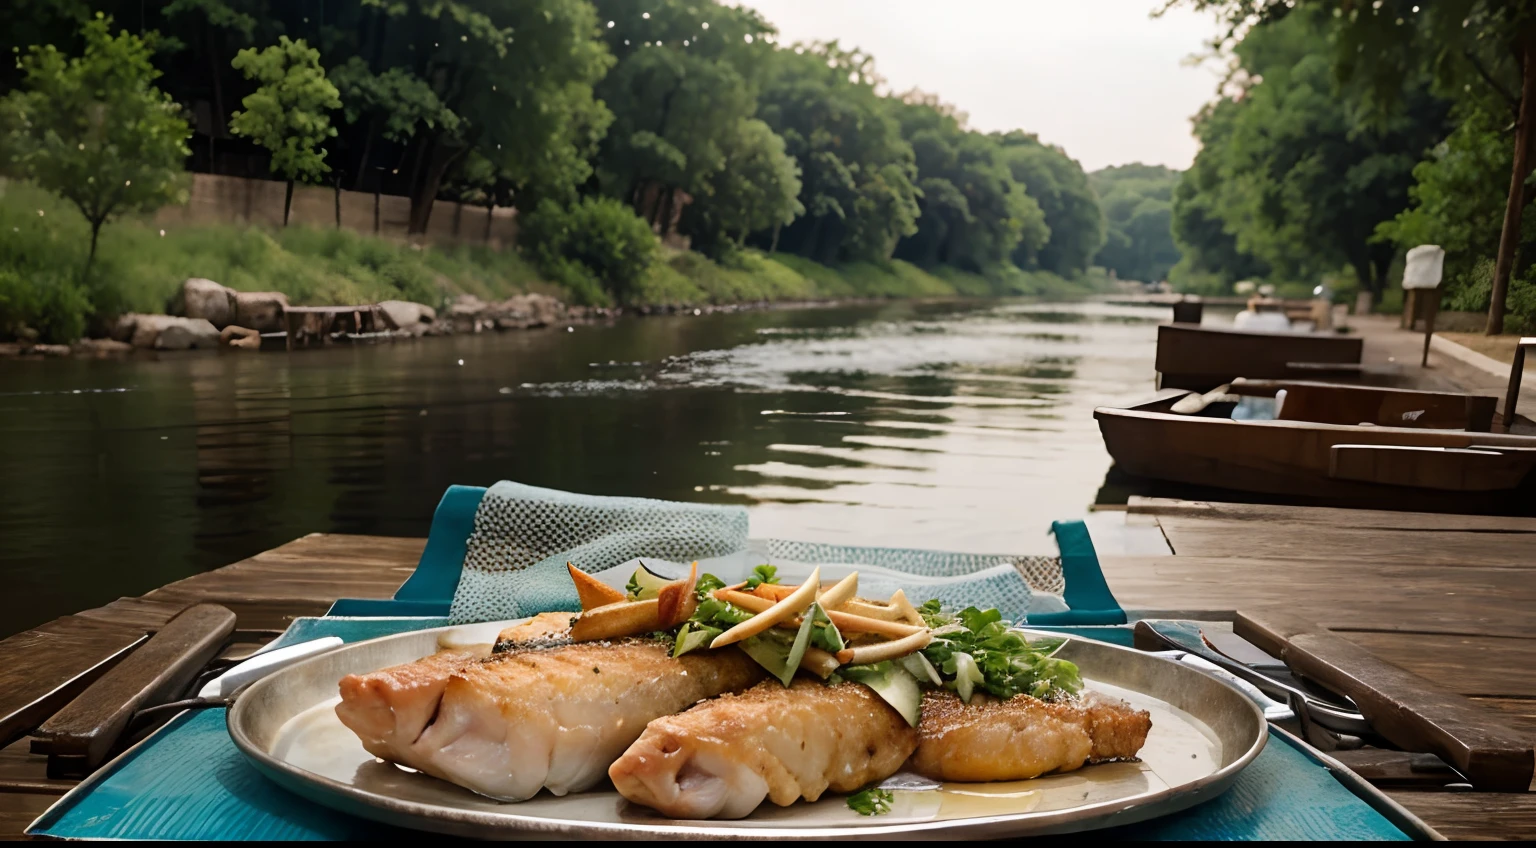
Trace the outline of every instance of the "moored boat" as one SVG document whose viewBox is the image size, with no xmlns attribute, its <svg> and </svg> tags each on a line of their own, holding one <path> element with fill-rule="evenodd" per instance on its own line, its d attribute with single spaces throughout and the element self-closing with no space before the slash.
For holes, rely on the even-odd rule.
<svg viewBox="0 0 1536 848">
<path fill-rule="evenodd" d="M 1136 476 L 1179 483 L 1352 506 L 1458 512 L 1508 512 L 1514 491 L 1536 486 L 1536 437 L 1489 433 L 1496 403 L 1493 397 L 1296 381 L 1240 380 L 1192 414 L 1177 414 L 1172 408 L 1192 393 L 1168 388 L 1149 401 L 1122 408 L 1102 407 L 1094 411 L 1107 449 L 1121 470 Z"/>
<path fill-rule="evenodd" d="M 1218 328 L 1176 323 L 1159 326 L 1155 368 L 1159 374 L 1159 386 L 1204 392 L 1240 377 L 1263 379 L 1302 379 L 1326 375 L 1331 378 L 1358 377 L 1362 371 L 1363 342 L 1361 338 L 1339 335 L 1335 333 L 1270 331 Z"/>
</svg>

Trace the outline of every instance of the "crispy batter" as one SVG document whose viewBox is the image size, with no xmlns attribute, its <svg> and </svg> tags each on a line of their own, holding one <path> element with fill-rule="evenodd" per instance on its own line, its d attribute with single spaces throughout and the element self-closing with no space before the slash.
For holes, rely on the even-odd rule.
<svg viewBox="0 0 1536 848">
<path fill-rule="evenodd" d="M 609 768 L 609 775 L 623 797 L 675 818 L 741 818 L 756 809 L 765 797 L 781 807 L 802 799 L 814 801 L 826 791 L 850 792 L 894 774 L 916 747 L 916 731 L 892 708 L 863 684 L 846 683 L 831 685 L 799 678 L 788 688 L 769 680 L 737 696 L 723 696 L 679 714 L 653 720 L 642 736 Z"/>
<path fill-rule="evenodd" d="M 917 772 L 932 779 L 965 782 L 978 782 L 1029 779 L 1053 771 L 1072 771 L 1089 762 L 1135 757 L 1152 726 L 1149 714 L 1092 692 L 1071 702 L 1051 703 L 1023 695 L 1004 701 L 978 694 L 968 706 L 950 691 L 936 691 L 925 694 L 917 749 L 910 763 Z"/>
<path fill-rule="evenodd" d="M 652 719 L 674 713 L 701 699 L 747 688 L 764 676 L 759 666 L 738 651 L 698 652 L 673 660 L 669 646 L 649 639 L 616 643 L 573 644 L 551 649 L 517 647 L 481 660 L 441 655 L 365 675 L 350 675 L 342 680 L 338 717 L 359 736 L 368 752 L 501 800 L 525 800 L 545 788 L 558 795 L 591 787 Z"/>
</svg>

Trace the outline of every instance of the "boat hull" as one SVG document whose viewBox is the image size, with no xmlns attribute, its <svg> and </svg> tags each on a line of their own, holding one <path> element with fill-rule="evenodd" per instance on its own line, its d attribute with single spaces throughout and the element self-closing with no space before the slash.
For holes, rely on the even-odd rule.
<svg viewBox="0 0 1536 848">
<path fill-rule="evenodd" d="M 1449 512 L 1507 512 L 1514 491 L 1531 486 L 1531 456 L 1524 451 L 1536 449 L 1536 438 L 1485 433 L 1335 425 L 1293 421 L 1243 421 L 1185 416 L 1137 409 L 1101 408 L 1095 412 L 1106 447 L 1119 469 L 1130 475 L 1204 487 L 1279 496 L 1336 505 Z M 1348 478 L 1334 448 L 1341 445 L 1447 448 L 1502 447 L 1518 449 L 1510 456 L 1475 456 L 1482 463 L 1476 473 L 1425 479 L 1434 485 L 1393 485 Z"/>
<path fill-rule="evenodd" d="M 1216 329 L 1187 324 L 1159 325 L 1155 368 L 1160 374 L 1160 386 L 1204 392 L 1237 378 L 1275 379 L 1315 377 L 1333 370 L 1332 378 L 1358 375 L 1363 353 L 1363 339 L 1324 333 L 1285 333 Z"/>
</svg>

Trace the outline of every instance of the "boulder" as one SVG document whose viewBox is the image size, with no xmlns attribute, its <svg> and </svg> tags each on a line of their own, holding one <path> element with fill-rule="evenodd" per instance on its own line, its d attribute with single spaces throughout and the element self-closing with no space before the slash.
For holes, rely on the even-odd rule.
<svg viewBox="0 0 1536 848">
<path fill-rule="evenodd" d="M 119 323 L 119 329 L 127 319 L 132 318 L 130 343 L 135 348 L 165 350 L 206 349 L 217 348 L 219 341 L 219 333 L 208 320 L 161 315 L 136 314 L 123 317 Z M 118 328 L 114 328 L 115 335 Z"/>
<path fill-rule="evenodd" d="M 31 355 L 35 355 L 47 357 L 65 357 L 71 355 L 71 349 L 68 345 L 56 344 L 35 344 L 28 351 Z"/>
<path fill-rule="evenodd" d="M 496 320 L 487 304 L 474 295 L 460 294 L 448 308 L 446 321 L 455 333 L 476 333 L 495 326 Z"/>
<path fill-rule="evenodd" d="M 210 280 L 199 278 L 190 278 L 183 282 L 179 303 L 181 315 L 191 318 L 203 318 L 220 329 L 234 322 L 237 310 L 237 292 Z"/>
<path fill-rule="evenodd" d="M 128 313 L 118 317 L 108 334 L 110 340 L 126 343 L 131 342 L 135 332 L 137 320 L 140 316 L 135 313 Z"/>
<path fill-rule="evenodd" d="M 435 310 L 428 306 L 408 301 L 391 300 L 378 303 L 378 307 L 396 330 L 414 335 L 424 334 L 435 320 Z"/>
<path fill-rule="evenodd" d="M 286 295 L 279 292 L 238 292 L 235 296 L 235 308 L 232 323 L 241 327 L 253 329 L 259 332 L 277 332 L 285 329 L 284 315 L 289 303 Z"/>
<path fill-rule="evenodd" d="M 567 312 L 565 305 L 555 298 L 545 294 L 529 293 L 511 297 L 489 308 L 488 312 L 494 319 L 498 328 L 505 329 L 522 329 L 547 326 L 564 318 Z"/>
<path fill-rule="evenodd" d="M 89 357 L 104 358 L 128 355 L 134 348 L 126 342 L 112 339 L 80 339 L 74 343 L 73 350 L 76 355 Z"/>
<path fill-rule="evenodd" d="M 231 325 L 222 329 L 219 335 L 220 342 L 226 346 L 238 349 L 253 350 L 259 350 L 261 346 L 261 336 L 257 331 L 235 325 Z"/>
</svg>

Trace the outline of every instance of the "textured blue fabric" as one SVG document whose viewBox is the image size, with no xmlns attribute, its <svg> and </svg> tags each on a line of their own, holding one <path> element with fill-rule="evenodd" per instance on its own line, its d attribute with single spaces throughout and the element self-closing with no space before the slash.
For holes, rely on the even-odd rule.
<svg viewBox="0 0 1536 848">
<path fill-rule="evenodd" d="M 63 838 L 271 840 L 383 839 L 422 838 L 416 834 L 335 812 L 285 791 L 250 767 L 229 739 L 223 710 L 206 710 L 180 715 L 132 753 L 101 773 L 91 791 L 74 795 L 49 810 L 30 833 Z M 1406 835 L 1332 777 L 1330 772 L 1278 734 L 1272 734 L 1268 746 L 1227 793 L 1194 809 L 1141 824 L 1104 831 L 1094 838 L 1150 840 L 1272 840 L 1293 839 L 1404 840 Z M 282 638 L 283 645 L 331 634 L 352 641 L 442 624 L 442 619 L 325 619 L 297 619 Z M 1092 628 L 1071 628 L 1078 636 L 1096 633 Z M 1104 628 L 1105 633 L 1129 632 L 1129 628 Z"/>
</svg>

